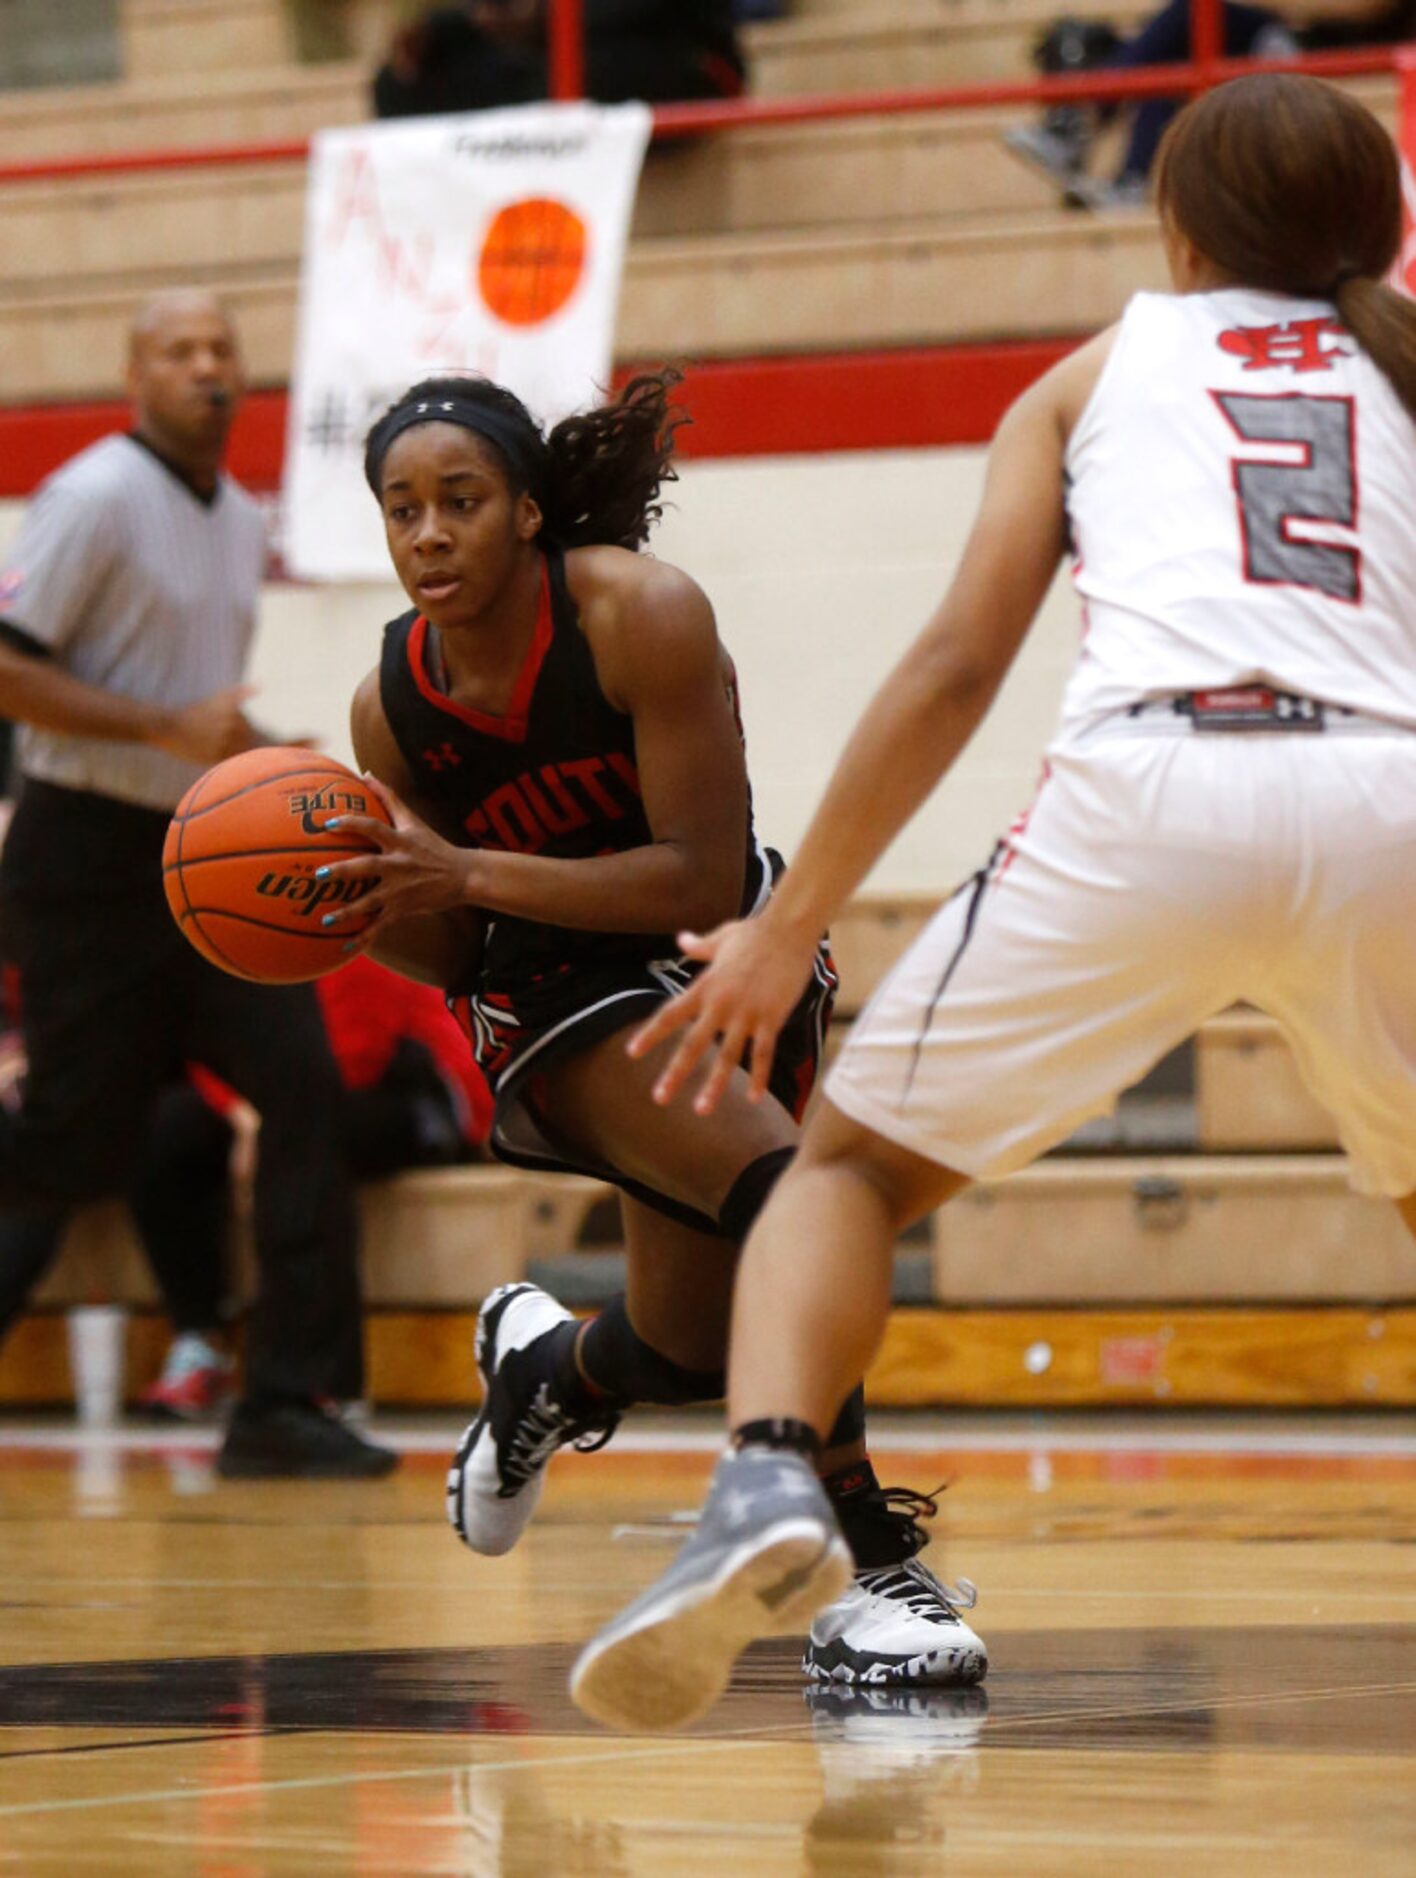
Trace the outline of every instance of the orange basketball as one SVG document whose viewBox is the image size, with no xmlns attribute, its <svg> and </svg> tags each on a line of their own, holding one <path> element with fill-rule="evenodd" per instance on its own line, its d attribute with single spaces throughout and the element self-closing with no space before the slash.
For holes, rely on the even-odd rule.
<svg viewBox="0 0 1416 1878">
<path fill-rule="evenodd" d="M 188 792 L 176 810 L 166 836 L 163 864 L 167 900 L 182 933 L 207 960 L 235 976 L 271 984 L 305 982 L 337 969 L 351 955 L 344 949 L 366 929 L 367 921 L 352 920 L 324 929 L 321 914 L 364 897 L 374 882 L 316 880 L 316 870 L 327 862 L 370 851 L 371 843 L 351 833 L 325 832 L 325 822 L 345 812 L 390 821 L 382 801 L 359 776 L 338 761 L 303 748 L 266 747 L 238 755 L 209 770 Z"/>
<path fill-rule="evenodd" d="M 586 262 L 587 228 L 582 219 L 565 204 L 550 198 L 528 198 L 506 205 L 494 218 L 485 237 L 478 262 L 478 285 L 485 303 L 495 316 L 511 326 L 530 327 L 548 320 L 568 302 L 581 281 Z"/>
</svg>

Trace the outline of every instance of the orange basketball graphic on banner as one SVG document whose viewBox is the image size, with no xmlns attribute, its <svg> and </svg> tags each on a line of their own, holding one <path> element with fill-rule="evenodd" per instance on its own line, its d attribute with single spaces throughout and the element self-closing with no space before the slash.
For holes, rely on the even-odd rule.
<svg viewBox="0 0 1416 1878">
<path fill-rule="evenodd" d="M 507 324 L 520 327 L 534 326 L 549 319 L 568 303 L 584 275 L 588 236 L 584 221 L 563 202 L 539 196 L 510 203 L 497 213 L 485 237 L 478 263 L 478 286 L 490 312 Z"/>
</svg>

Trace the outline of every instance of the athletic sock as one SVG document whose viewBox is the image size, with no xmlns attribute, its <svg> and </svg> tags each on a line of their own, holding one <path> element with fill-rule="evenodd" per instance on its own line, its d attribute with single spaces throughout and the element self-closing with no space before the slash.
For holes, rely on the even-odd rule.
<svg viewBox="0 0 1416 1878">
<path fill-rule="evenodd" d="M 757 1419 L 743 1423 L 731 1433 L 732 1447 L 736 1450 L 752 1447 L 764 1447 L 778 1451 L 795 1453 L 814 1463 L 821 1450 L 821 1438 L 810 1425 L 795 1417 Z"/>
<path fill-rule="evenodd" d="M 852 1500 L 860 1496 L 880 1492 L 880 1485 L 870 1457 L 866 1456 L 858 1461 L 847 1464 L 822 1477 L 822 1486 L 834 1505 L 840 1510 L 846 1508 Z"/>
<path fill-rule="evenodd" d="M 618 1406 L 618 1400 L 589 1382 L 581 1369 L 577 1356 L 577 1345 L 582 1327 L 578 1321 L 571 1320 L 546 1333 L 544 1357 L 559 1403 L 573 1415 L 584 1416 L 606 1408 Z"/>
<path fill-rule="evenodd" d="M 581 1376 L 591 1389 L 621 1408 L 637 1402 L 665 1406 L 684 1406 L 721 1400 L 726 1387 L 722 1370 L 699 1371 L 686 1368 L 655 1349 L 635 1329 L 629 1318 L 626 1298 L 613 1299 L 583 1330 L 576 1353 Z"/>
</svg>

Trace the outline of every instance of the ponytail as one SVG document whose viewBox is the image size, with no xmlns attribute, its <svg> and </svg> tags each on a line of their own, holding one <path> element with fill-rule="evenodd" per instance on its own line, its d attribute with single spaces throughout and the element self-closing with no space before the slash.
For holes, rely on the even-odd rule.
<svg viewBox="0 0 1416 1878">
<path fill-rule="evenodd" d="M 1409 415 L 1416 421 L 1416 304 L 1390 287 L 1366 275 L 1351 276 L 1337 287 L 1334 296 L 1343 325 L 1352 333 L 1363 350 L 1386 376 Z"/>
<path fill-rule="evenodd" d="M 677 479 L 671 460 L 676 432 L 688 418 L 670 405 L 670 394 L 682 377 L 674 370 L 636 376 L 613 403 L 564 419 L 548 434 L 546 483 L 539 496 L 549 537 L 565 548 L 604 543 L 636 550 L 663 513 L 657 497 L 663 483 Z"/>
</svg>

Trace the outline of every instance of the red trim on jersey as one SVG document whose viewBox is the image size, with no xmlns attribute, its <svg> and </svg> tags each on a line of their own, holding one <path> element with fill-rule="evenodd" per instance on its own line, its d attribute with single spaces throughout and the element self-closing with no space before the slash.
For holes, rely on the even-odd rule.
<svg viewBox="0 0 1416 1878">
<path fill-rule="evenodd" d="M 1051 761 L 1044 758 L 1031 801 L 1014 819 L 1000 845 L 1002 850 L 992 874 L 993 883 L 1001 881 L 1017 856 L 1017 842 L 1025 835 L 1037 808 L 1039 800 L 1052 775 Z"/>
<path fill-rule="evenodd" d="M 485 713 L 459 704 L 436 687 L 428 674 L 425 657 L 428 621 L 419 614 L 410 632 L 407 647 L 410 670 L 419 692 L 430 703 L 476 731 L 512 742 L 523 742 L 527 734 L 530 707 L 540 671 L 552 641 L 554 631 L 548 566 L 543 561 L 541 593 L 532 641 L 516 681 L 506 714 Z"/>
</svg>

